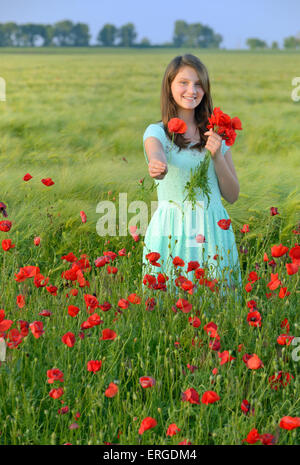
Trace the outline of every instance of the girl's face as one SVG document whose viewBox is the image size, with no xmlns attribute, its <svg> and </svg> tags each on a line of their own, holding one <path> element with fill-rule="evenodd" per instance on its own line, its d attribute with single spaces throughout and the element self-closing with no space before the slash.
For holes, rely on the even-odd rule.
<svg viewBox="0 0 300 465">
<path fill-rule="evenodd" d="M 196 108 L 200 103 L 204 94 L 198 75 L 194 68 L 187 66 L 183 66 L 178 72 L 171 84 L 171 90 L 174 100 L 179 108 L 186 110 L 191 110 Z"/>
</svg>

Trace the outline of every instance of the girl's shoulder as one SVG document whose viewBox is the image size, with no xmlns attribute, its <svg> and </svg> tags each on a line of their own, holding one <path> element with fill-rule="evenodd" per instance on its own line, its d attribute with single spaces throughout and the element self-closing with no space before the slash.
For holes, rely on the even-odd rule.
<svg viewBox="0 0 300 465">
<path fill-rule="evenodd" d="M 168 142 L 168 138 L 165 132 L 164 126 L 162 121 L 157 122 L 149 124 L 145 130 L 143 138 L 144 141 L 147 137 L 156 137 L 161 141 L 163 145 L 167 143 Z"/>
</svg>

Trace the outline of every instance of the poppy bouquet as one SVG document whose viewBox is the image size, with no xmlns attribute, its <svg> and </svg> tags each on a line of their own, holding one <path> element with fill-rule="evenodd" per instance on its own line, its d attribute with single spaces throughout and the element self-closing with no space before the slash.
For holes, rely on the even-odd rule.
<svg viewBox="0 0 300 465">
<path fill-rule="evenodd" d="M 227 146 L 231 146 L 234 144 L 236 136 L 236 130 L 242 130 L 241 122 L 238 117 L 230 118 L 230 116 L 222 112 L 220 108 L 217 107 L 213 109 L 213 114 L 208 118 L 209 122 L 206 129 L 211 129 L 221 136 Z M 203 161 L 197 166 L 195 170 L 191 170 L 190 180 L 185 185 L 185 190 L 187 194 L 185 198 L 192 202 L 192 207 L 194 207 L 196 200 L 196 189 L 200 187 L 208 200 L 208 204 L 209 206 L 211 192 L 208 180 L 208 171 L 211 155 L 210 151 L 207 151 Z"/>
</svg>

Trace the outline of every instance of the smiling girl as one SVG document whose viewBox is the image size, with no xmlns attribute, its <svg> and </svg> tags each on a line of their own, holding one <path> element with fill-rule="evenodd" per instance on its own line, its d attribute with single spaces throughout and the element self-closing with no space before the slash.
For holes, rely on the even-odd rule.
<svg viewBox="0 0 300 465">
<path fill-rule="evenodd" d="M 182 261 L 180 267 L 181 275 L 192 280 L 189 262 L 198 262 L 201 268 L 205 268 L 205 277 L 220 287 L 224 284 L 233 288 L 242 285 L 239 260 L 232 226 L 225 230 L 217 223 L 221 220 L 229 220 L 229 216 L 221 201 L 221 196 L 231 204 L 237 201 L 239 193 L 239 184 L 230 149 L 218 134 L 206 128 L 213 110 L 209 77 L 205 66 L 195 55 L 187 54 L 173 58 L 167 67 L 162 81 L 161 94 L 161 110 L 162 120 L 147 127 L 143 137 L 144 151 L 149 173 L 156 183 L 158 199 L 158 207 L 151 219 L 146 232 L 143 254 L 144 273 L 155 275 L 165 272 L 171 279 L 175 276 L 173 259 L 178 256 Z M 197 189 L 198 208 L 192 210 L 184 200 L 187 195 L 184 191 L 186 182 L 190 179 L 190 174 L 204 158 L 206 149 L 210 151 L 211 158 L 208 170 L 208 176 L 211 193 L 209 206 L 201 188 Z M 172 135 L 168 129 L 168 122 L 173 118 L 179 118 L 186 123 L 187 130 L 182 134 L 174 134 L 174 141 L 172 145 Z M 146 256 L 152 251 L 161 254 L 157 262 L 160 266 L 151 264 Z"/>
</svg>

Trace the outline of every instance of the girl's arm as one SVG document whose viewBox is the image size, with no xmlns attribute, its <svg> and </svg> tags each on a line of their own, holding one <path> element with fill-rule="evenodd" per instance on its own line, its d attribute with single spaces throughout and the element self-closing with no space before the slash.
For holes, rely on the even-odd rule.
<svg viewBox="0 0 300 465">
<path fill-rule="evenodd" d="M 228 149 L 224 156 L 219 152 L 219 154 L 213 158 L 215 170 L 218 178 L 220 190 L 222 195 L 225 200 L 232 204 L 238 199 L 240 188 L 236 173 L 234 166 L 230 149 Z"/>
<path fill-rule="evenodd" d="M 167 161 L 162 144 L 156 137 L 147 137 L 144 143 L 145 149 L 149 162 L 148 169 L 150 176 L 156 179 L 160 180 L 164 178 L 168 171 L 167 165 Z"/>
</svg>

